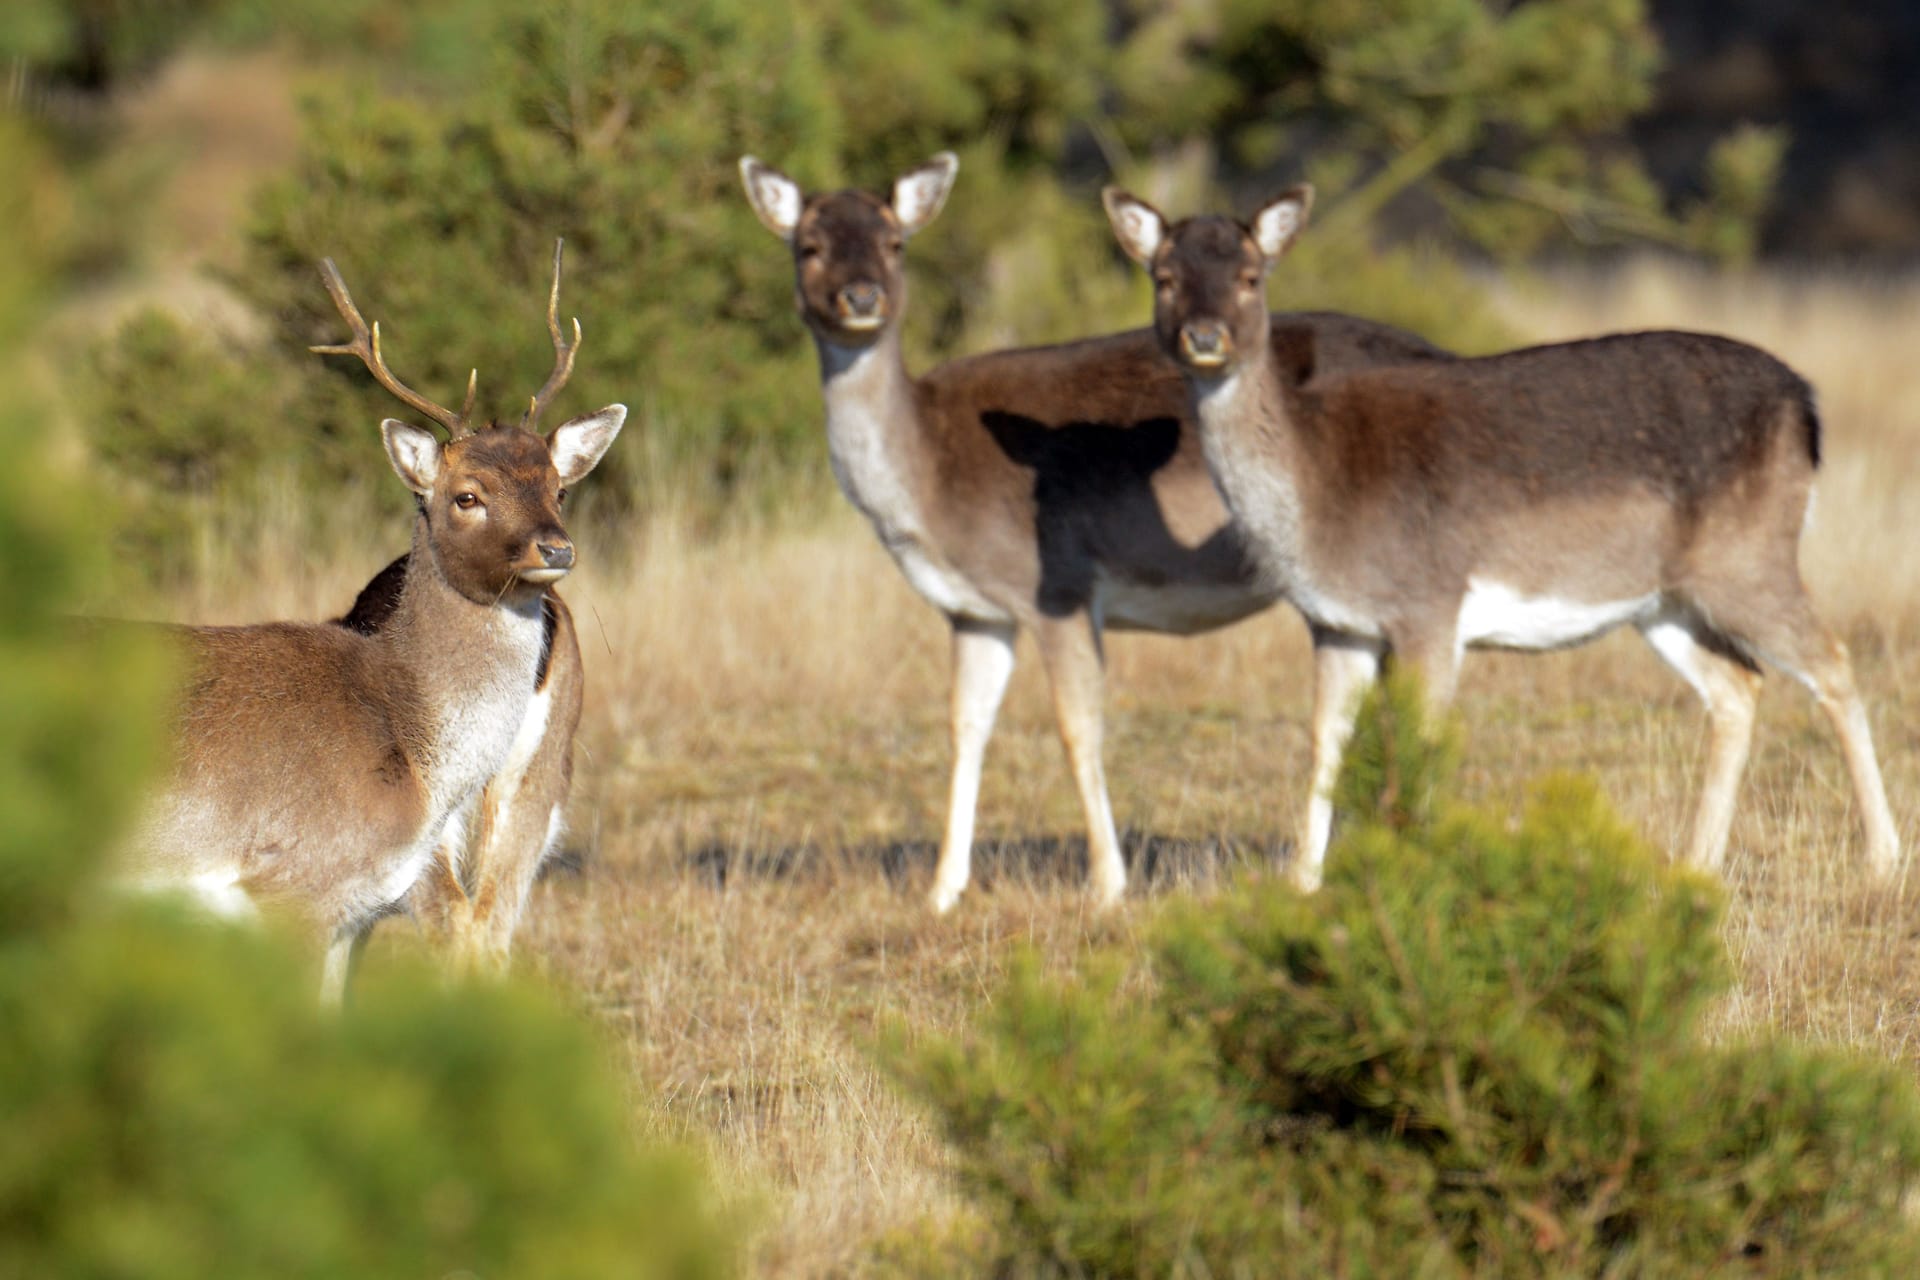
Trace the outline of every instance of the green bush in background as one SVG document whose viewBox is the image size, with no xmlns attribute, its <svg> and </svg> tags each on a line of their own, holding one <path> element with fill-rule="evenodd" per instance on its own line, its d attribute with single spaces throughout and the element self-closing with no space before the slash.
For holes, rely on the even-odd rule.
<svg viewBox="0 0 1920 1280">
<path fill-rule="evenodd" d="M 0 618 L 0 1050 L 0 1277 L 430 1277 L 461 1273 L 505 1277 L 719 1277 L 733 1271 L 729 1234 L 695 1161 L 683 1151 L 639 1145 L 626 1092 L 587 1025 L 540 992 L 515 988 L 446 991 L 429 975 L 401 972 L 361 987 L 346 1017 L 324 1017 L 314 998 L 313 965 L 267 931 L 229 931 L 105 888 L 107 852 L 157 751 L 163 668 L 147 636 L 62 617 L 103 570 L 102 499 L 89 481 L 51 465 L 43 417 L 14 351 L 44 302 L 23 271 L 0 275 L 0 366 L 14 390 L 0 408 L 0 585 L 11 604 Z M 25 187 L 0 184 L 0 240 L 36 264 L 36 222 Z M 23 172 L 39 163 L 32 140 L 0 119 L 0 171 Z"/>
<path fill-rule="evenodd" d="M 827 493 L 810 350 L 792 311 L 789 263 L 740 198 L 734 162 L 749 150 L 820 190 L 852 182 L 877 187 L 940 148 L 961 153 L 963 172 L 948 212 L 914 246 L 910 355 L 916 364 L 994 345 L 1053 341 L 1145 323 L 1150 300 L 1110 242 L 1095 193 L 1116 178 L 1176 212 L 1247 204 L 1304 175 L 1321 186 L 1320 221 L 1275 287 L 1275 305 L 1356 310 L 1469 352 L 1510 341 L 1451 252 L 1459 246 L 1511 259 L 1555 240 L 1647 239 L 1740 257 L 1771 181 L 1781 138 L 1757 132 L 1727 140 L 1701 179 L 1705 196 L 1678 207 L 1648 180 L 1623 131 L 1648 98 L 1659 54 L 1641 0 L 1547 0 L 1511 8 L 1473 0 L 1205 5 L 1099 0 L 829 3 L 428 0 L 402 8 L 366 0 L 185 0 L 154 7 L 95 0 L 65 13 L 36 0 L 0 26 L 0 47 L 55 78 L 90 60 L 129 75 L 181 41 L 292 42 L 309 68 L 306 136 L 291 170 L 264 183 L 229 282 L 266 320 L 269 349 L 232 354 L 149 316 L 111 342 L 84 399 L 100 447 L 133 482 L 164 495 L 181 443 L 204 442 L 194 468 L 202 494 L 245 491 L 266 455 L 322 484 L 345 483 L 333 445 L 368 438 L 390 405 L 352 361 L 319 362 L 303 348 L 338 331 L 312 264 L 334 254 L 368 313 L 383 317 L 395 368 L 428 394 L 453 399 L 475 365 L 489 412 L 512 415 L 548 367 L 541 317 L 548 247 L 557 233 L 571 244 L 566 309 L 583 317 L 588 341 L 567 407 L 633 404 L 647 447 L 620 451 L 599 488 L 603 495 Z M 140 393 L 148 383 L 185 390 L 176 401 Z M 195 389 L 234 385 L 260 393 L 220 397 Z"/>
<path fill-rule="evenodd" d="M 965 1037 L 891 1038 L 883 1057 L 927 1101 L 952 1142 L 963 1182 L 999 1225 L 996 1251 L 967 1263 L 1015 1275 L 1897 1275 L 1920 1265 L 1920 1236 L 1905 1209 L 1920 1177 L 1920 1097 L 1901 1069 L 1851 1053 L 1766 1040 L 1707 1046 L 1698 1031 L 1702 1009 L 1728 986 L 1716 890 L 1692 874 L 1660 867 L 1585 785 L 1565 780 L 1541 788 L 1518 823 L 1450 801 L 1438 761 L 1413 732 L 1415 702 L 1399 690 L 1385 713 L 1370 711 L 1341 794 L 1350 825 L 1331 851 L 1327 888 L 1304 898 L 1276 880 L 1250 884 L 1214 900 L 1172 902 L 1151 931 L 1150 972 L 1107 957 L 1073 980 L 1018 966 Z"/>
</svg>

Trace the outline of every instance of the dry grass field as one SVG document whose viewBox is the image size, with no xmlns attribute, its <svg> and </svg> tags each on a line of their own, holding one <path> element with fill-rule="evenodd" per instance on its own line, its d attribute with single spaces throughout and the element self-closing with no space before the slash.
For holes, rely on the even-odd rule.
<svg viewBox="0 0 1920 1280">
<path fill-rule="evenodd" d="M 626 1052 L 643 1127 L 703 1144 L 729 1190 L 760 1206 L 749 1274 L 816 1276 L 871 1272 L 876 1242 L 966 1226 L 930 1126 L 874 1072 L 865 1045 L 884 1020 L 951 1028 L 993 987 L 1016 942 L 1066 967 L 1096 938 L 1128 943 L 1166 895 L 1205 895 L 1223 874 L 1259 874 L 1277 863 L 1303 791 L 1308 693 L 1304 627 L 1284 608 L 1199 640 L 1111 639 L 1107 765 L 1135 882 L 1126 904 L 1098 917 L 1083 902 L 1081 821 L 1033 654 L 1025 647 L 983 781 L 977 885 L 947 919 L 922 909 L 946 793 L 945 630 L 842 503 L 820 517 L 696 538 L 682 513 L 661 510 L 626 526 L 577 529 L 587 565 L 565 588 L 581 620 L 590 684 L 573 812 L 575 865 L 543 881 L 522 934 L 521 960 L 588 1005 Z M 1920 522 L 1904 499 L 1920 486 L 1920 372 L 1907 323 L 1920 312 L 1920 284 L 1776 276 L 1724 279 L 1651 263 L 1502 290 L 1516 329 L 1543 339 L 1621 328 L 1692 326 L 1756 340 L 1803 370 L 1822 391 L 1828 460 L 1803 562 L 1817 598 L 1853 647 L 1894 806 L 1909 845 L 1920 829 Z M 1727 942 L 1740 978 L 1715 1027 L 1729 1037 L 1760 1029 L 1846 1043 L 1920 1065 L 1920 874 L 1901 892 L 1868 887 L 1839 752 L 1808 697 L 1780 678 L 1770 680 L 1730 850 Z M 1476 656 L 1461 681 L 1468 788 L 1500 805 L 1548 770 L 1587 770 L 1652 843 L 1674 846 L 1686 827 L 1704 721 L 1687 688 L 1630 634 L 1552 657 Z M 335 612 L 407 536 L 398 524 L 343 536 L 323 554 L 271 529 L 244 559 L 209 537 L 198 584 L 166 606 L 176 617 L 224 621 Z M 796 412 L 818 414 L 812 386 L 794 387 Z M 385 472 L 369 432 L 368 470 Z"/>
</svg>

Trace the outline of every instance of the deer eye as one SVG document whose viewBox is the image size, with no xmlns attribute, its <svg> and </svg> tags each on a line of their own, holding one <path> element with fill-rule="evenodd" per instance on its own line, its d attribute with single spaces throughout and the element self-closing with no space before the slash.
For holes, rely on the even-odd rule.
<svg viewBox="0 0 1920 1280">
<path fill-rule="evenodd" d="M 1153 280 L 1156 287 L 1162 290 L 1170 290 L 1173 286 L 1173 281 L 1172 276 L 1168 273 L 1158 273 L 1154 275 Z"/>
<path fill-rule="evenodd" d="M 1242 287 L 1249 290 L 1256 289 L 1260 283 L 1258 273 L 1253 271 L 1242 272 L 1241 281 Z"/>
<path fill-rule="evenodd" d="M 480 505 L 478 496 L 472 492 L 459 492 L 454 499 L 455 505 L 462 510 L 470 510 Z"/>
<path fill-rule="evenodd" d="M 568 491 L 564 486 L 557 491 L 557 501 L 560 505 L 564 505 L 568 495 Z"/>
<path fill-rule="evenodd" d="M 887 248 L 890 253 L 897 255 L 903 251 L 904 247 L 904 240 L 898 237 L 894 237 L 888 241 Z"/>
<path fill-rule="evenodd" d="M 819 245 L 811 243 L 801 245 L 799 251 L 800 257 L 805 260 L 817 259 L 822 251 Z"/>
</svg>

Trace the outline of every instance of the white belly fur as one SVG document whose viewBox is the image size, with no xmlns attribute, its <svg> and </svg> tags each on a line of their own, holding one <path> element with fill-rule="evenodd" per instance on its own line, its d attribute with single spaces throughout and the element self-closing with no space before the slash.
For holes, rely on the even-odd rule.
<svg viewBox="0 0 1920 1280">
<path fill-rule="evenodd" d="M 893 434 L 899 428 L 887 418 L 885 383 L 892 372 L 889 353 L 871 350 L 852 355 L 838 353 L 844 364 L 829 375 L 826 384 L 829 460 L 841 491 L 867 518 L 915 591 L 946 614 L 988 621 L 1008 622 L 1011 618 L 935 550 L 912 487 L 895 453 Z"/>
<path fill-rule="evenodd" d="M 1498 582 L 1470 578 L 1468 592 L 1461 602 L 1457 626 L 1457 645 L 1532 650 L 1556 649 L 1581 643 L 1621 625 L 1652 617 L 1658 608 L 1658 596 L 1653 594 L 1622 600 L 1594 602 L 1571 600 L 1553 596 L 1525 596 Z"/>
</svg>

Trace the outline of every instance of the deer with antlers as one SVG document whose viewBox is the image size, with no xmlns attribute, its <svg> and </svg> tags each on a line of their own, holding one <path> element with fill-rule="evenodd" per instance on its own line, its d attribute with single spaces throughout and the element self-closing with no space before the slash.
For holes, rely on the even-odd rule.
<svg viewBox="0 0 1920 1280">
<path fill-rule="evenodd" d="M 383 360 L 379 327 L 365 323 L 331 258 L 321 265 L 326 287 L 353 337 L 315 352 L 356 356 L 388 392 L 446 430 L 446 440 L 419 426 L 390 417 L 380 425 L 390 463 L 418 500 L 412 547 L 376 626 L 369 628 L 294 622 L 182 629 L 192 671 L 176 713 L 173 770 L 136 832 L 134 875 L 148 886 L 182 886 L 219 914 L 248 915 L 262 902 L 290 902 L 311 917 L 327 941 L 321 997 L 337 1004 L 371 925 L 409 898 L 440 850 L 487 849 L 523 797 L 531 806 L 552 793 L 525 794 L 578 715 L 577 649 L 552 662 L 565 614 L 549 589 L 575 566 L 575 549 L 560 519 L 563 494 L 596 466 L 624 424 L 626 407 L 615 404 L 538 434 L 537 420 L 570 377 L 581 336 L 577 319 L 569 343 L 557 321 L 562 246 L 556 242 L 548 319 L 556 356 L 554 371 L 516 422 L 471 426 L 478 370 L 457 413 L 402 384 Z M 520 886 L 547 847 L 512 851 L 502 882 Z M 553 831 L 551 804 L 535 825 Z"/>
<path fill-rule="evenodd" d="M 543 604 L 545 644 L 535 675 L 534 695 L 507 761 L 466 809 L 449 822 L 446 835 L 405 900 L 405 911 L 441 948 L 453 971 L 503 974 L 510 964 L 512 941 L 537 876 L 564 836 L 566 807 L 572 782 L 572 745 L 583 707 L 584 671 L 573 616 L 556 589 L 548 589 Z M 336 624 L 370 636 L 388 625 L 396 611 L 412 556 L 403 553 L 374 576 Z"/>
</svg>

